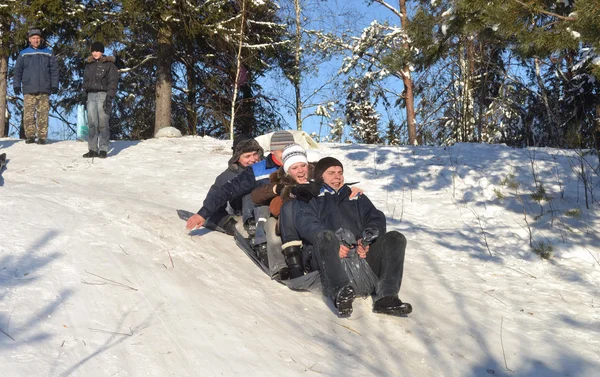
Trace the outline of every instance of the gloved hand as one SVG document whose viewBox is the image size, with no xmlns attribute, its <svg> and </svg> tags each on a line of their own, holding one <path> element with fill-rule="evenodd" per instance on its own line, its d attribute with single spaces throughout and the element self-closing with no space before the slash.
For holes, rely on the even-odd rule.
<svg viewBox="0 0 600 377">
<path fill-rule="evenodd" d="M 277 183 L 279 184 L 276 184 L 274 190 L 277 195 L 281 195 L 283 188 L 284 190 L 285 185 L 281 183 Z"/>
<path fill-rule="evenodd" d="M 362 242 L 363 246 L 367 246 L 374 242 L 379 235 L 379 230 L 375 228 L 367 228 L 363 230 L 362 235 Z"/>
<path fill-rule="evenodd" d="M 21 94 L 22 93 L 21 88 L 22 87 L 14 87 L 14 92 L 16 96 L 17 94 L 17 96 Z"/>
<path fill-rule="evenodd" d="M 108 115 L 110 115 L 112 110 L 112 104 L 113 98 L 108 96 L 107 96 L 103 104 L 103 108 L 104 112 Z"/>
<path fill-rule="evenodd" d="M 291 196 L 297 199 L 305 202 L 309 202 L 313 198 L 318 196 L 320 192 L 321 184 L 313 181 L 306 184 L 295 185 L 291 190 Z"/>
<path fill-rule="evenodd" d="M 51 89 L 51 93 L 54 94 L 58 93 L 58 90 L 60 90 L 56 87 L 52 87 Z"/>
</svg>

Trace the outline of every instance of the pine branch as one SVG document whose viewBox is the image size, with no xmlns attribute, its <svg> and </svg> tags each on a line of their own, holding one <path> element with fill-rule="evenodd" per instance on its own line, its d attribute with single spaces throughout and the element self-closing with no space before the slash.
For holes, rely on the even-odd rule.
<svg viewBox="0 0 600 377">
<path fill-rule="evenodd" d="M 515 2 L 533 11 L 537 12 L 560 19 L 566 21 L 575 21 L 578 19 L 575 17 L 563 16 L 558 14 L 540 9 L 534 9 L 534 5 L 527 4 L 519 0 L 512 0 Z"/>
</svg>

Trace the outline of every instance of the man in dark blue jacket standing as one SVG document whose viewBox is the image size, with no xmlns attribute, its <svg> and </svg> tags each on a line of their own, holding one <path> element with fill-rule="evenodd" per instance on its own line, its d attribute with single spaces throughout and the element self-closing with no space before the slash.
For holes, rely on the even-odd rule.
<svg viewBox="0 0 600 377">
<path fill-rule="evenodd" d="M 13 87 L 15 95 L 23 93 L 24 99 L 23 117 L 26 139 L 26 143 L 35 143 L 37 130 L 37 144 L 45 144 L 47 140 L 49 107 L 49 94 L 58 92 L 59 79 L 58 66 L 51 50 L 45 45 L 40 29 L 29 29 L 28 34 L 28 39 L 30 46 L 20 52 L 15 65 L 13 79 Z M 36 125 L 36 112 L 37 114 L 37 128 Z"/>
<path fill-rule="evenodd" d="M 324 294 L 332 299 L 341 316 L 349 316 L 352 312 L 352 303 L 356 295 L 355 291 L 342 265 L 342 259 L 348 256 L 351 248 L 355 248 L 360 258 L 364 258 L 378 279 L 373 293 L 373 312 L 396 315 L 409 314 L 412 310 L 411 305 L 400 300 L 398 296 L 402 280 L 406 243 L 406 237 L 397 231 L 386 232 L 386 216 L 363 194 L 350 198 L 351 188 L 344 183 L 343 167 L 340 161 L 331 157 L 320 159 L 315 168 L 315 180 L 322 181 L 322 189 L 318 197 L 311 199 L 309 203 L 297 202 L 294 224 L 299 236 L 307 246 L 306 250 L 311 250 L 310 255 L 305 255 L 312 269 L 321 271 Z M 344 239 L 343 244 L 337 235 L 340 229 L 347 231 L 355 237 L 350 240 Z"/>
</svg>

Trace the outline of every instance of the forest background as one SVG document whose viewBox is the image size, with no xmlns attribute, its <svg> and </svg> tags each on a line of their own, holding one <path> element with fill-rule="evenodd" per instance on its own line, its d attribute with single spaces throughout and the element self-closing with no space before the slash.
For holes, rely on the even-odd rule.
<svg viewBox="0 0 600 377">
<path fill-rule="evenodd" d="M 423 145 L 450 145 L 457 142 L 505 143 L 516 147 L 600 148 L 600 0 L 464 0 L 394 1 L 372 0 L 343 1 L 331 0 L 134 0 L 102 1 L 66 0 L 2 0 L 0 7 L 0 135 L 15 136 L 22 131 L 22 98 L 15 96 L 12 89 L 12 69 L 19 52 L 26 46 L 28 28 L 41 28 L 60 65 L 60 93 L 51 97 L 51 122 L 59 139 L 75 138 L 74 108 L 81 100 L 81 78 L 91 43 L 99 39 L 119 58 L 120 84 L 110 124 L 112 139 L 137 140 L 151 138 L 163 127 L 175 127 L 185 135 L 207 135 L 225 139 L 244 132 L 255 136 L 278 128 L 305 129 L 321 141 Z"/>
</svg>

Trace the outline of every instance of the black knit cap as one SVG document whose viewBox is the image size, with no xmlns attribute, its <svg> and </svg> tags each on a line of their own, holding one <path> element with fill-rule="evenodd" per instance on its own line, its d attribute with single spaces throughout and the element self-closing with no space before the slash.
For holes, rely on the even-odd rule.
<svg viewBox="0 0 600 377">
<path fill-rule="evenodd" d="M 91 52 L 97 51 L 98 52 L 104 53 L 105 51 L 104 46 L 102 42 L 96 41 L 97 42 L 93 42 L 91 46 Z"/>
<path fill-rule="evenodd" d="M 258 152 L 260 158 L 262 158 L 264 154 L 264 150 L 256 140 L 248 135 L 243 134 L 237 136 L 234 138 L 232 147 L 233 153 L 232 157 L 229 161 L 229 165 L 236 163 L 239 159 L 242 154 L 250 152 Z"/>
<path fill-rule="evenodd" d="M 337 166 L 341 167 L 343 172 L 343 166 L 341 162 L 335 158 L 331 157 L 324 157 L 317 162 L 315 166 L 314 174 L 315 180 L 320 181 L 322 181 L 322 176 L 324 172 L 328 169 L 333 166 Z"/>
</svg>

